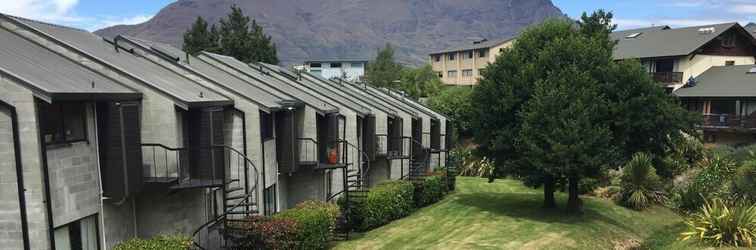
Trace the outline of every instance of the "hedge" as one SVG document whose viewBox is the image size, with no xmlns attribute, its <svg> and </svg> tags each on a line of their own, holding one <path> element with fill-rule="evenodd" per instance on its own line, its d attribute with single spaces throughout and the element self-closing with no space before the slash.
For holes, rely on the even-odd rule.
<svg viewBox="0 0 756 250">
<path fill-rule="evenodd" d="M 418 208 L 426 206 L 432 204 L 441 200 L 448 189 L 448 187 L 446 184 L 446 177 L 442 175 L 433 175 L 425 178 L 422 182 L 418 182 L 414 183 L 415 190 L 414 191 L 414 197 L 415 203 Z"/>
<path fill-rule="evenodd" d="M 157 236 L 151 239 L 141 239 L 135 238 L 119 244 L 114 247 L 113 250 L 186 250 L 190 249 L 192 242 L 191 238 L 187 236 L 179 235 L 160 235 L 162 236 Z"/>
<path fill-rule="evenodd" d="M 378 185 L 369 191 L 365 200 L 356 206 L 352 212 L 351 217 L 352 221 L 356 222 L 356 229 L 359 231 L 366 231 L 386 224 L 392 221 L 409 215 L 415 208 L 413 197 L 414 192 L 414 188 L 413 184 L 407 181 L 390 181 Z"/>
<path fill-rule="evenodd" d="M 273 219 L 289 219 L 297 223 L 296 238 L 299 243 L 297 249 L 325 249 L 335 229 L 336 221 L 340 214 L 340 210 L 338 206 L 334 204 L 316 201 L 306 201 L 293 208 L 273 216 Z"/>
</svg>

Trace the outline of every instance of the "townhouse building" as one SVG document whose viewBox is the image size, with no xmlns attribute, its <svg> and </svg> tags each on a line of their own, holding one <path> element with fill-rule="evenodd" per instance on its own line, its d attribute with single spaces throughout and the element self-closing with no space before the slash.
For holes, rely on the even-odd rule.
<svg viewBox="0 0 756 250">
<path fill-rule="evenodd" d="M 356 195 L 367 187 L 389 179 L 412 179 L 423 173 L 412 173 L 413 169 L 429 169 L 430 148 L 444 149 L 433 141 L 442 141 L 443 120 L 435 113 L 393 94 L 350 84 L 340 84 L 306 73 L 293 72 L 279 66 L 260 63 L 247 64 L 230 57 L 204 52 L 195 57 L 169 45 L 126 36 L 104 39 L 86 31 L 0 14 L 0 103 L 0 156 L 12 160 L 0 163 L 0 240 L 8 249 L 110 249 L 119 243 L 135 237 L 146 238 L 161 234 L 181 233 L 191 235 L 195 248 L 218 249 L 229 246 L 229 223 L 251 215 L 272 215 L 306 200 L 335 201 L 336 197 Z"/>
<path fill-rule="evenodd" d="M 478 40 L 468 44 L 430 53 L 430 64 L 443 83 L 449 85 L 471 86 L 476 84 L 481 75 L 481 70 L 486 67 L 489 63 L 493 63 L 498 55 L 506 48 L 510 48 L 515 40 L 513 36 L 509 38 L 494 40 Z"/>
</svg>

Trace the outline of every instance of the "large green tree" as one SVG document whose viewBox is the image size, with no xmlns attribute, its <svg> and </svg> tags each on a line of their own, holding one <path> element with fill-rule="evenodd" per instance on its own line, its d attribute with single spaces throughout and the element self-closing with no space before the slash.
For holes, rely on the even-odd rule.
<svg viewBox="0 0 756 250">
<path fill-rule="evenodd" d="M 435 73 L 430 65 L 425 65 L 418 68 L 412 68 L 406 67 L 401 70 L 400 79 L 400 88 L 409 96 L 415 99 L 431 97 L 437 95 L 441 90 L 442 83 L 436 72 Z"/>
<path fill-rule="evenodd" d="M 473 93 L 473 132 L 482 153 L 495 161 L 500 172 L 520 178 L 528 185 L 535 187 L 544 186 L 544 206 L 554 207 L 553 193 L 558 184 L 567 184 L 570 195 L 568 206 L 571 210 L 580 210 L 577 186 L 581 179 L 596 176 L 605 168 L 619 165 L 637 151 L 650 152 L 663 152 L 674 138 L 679 138 L 683 132 L 690 131 L 695 120 L 658 86 L 650 78 L 637 61 L 616 62 L 611 58 L 615 42 L 608 36 L 615 28 L 611 23 L 611 12 L 598 11 L 582 17 L 577 25 L 566 21 L 551 20 L 523 32 L 512 48 L 503 52 L 494 63 L 484 70 L 480 84 Z"/>
<path fill-rule="evenodd" d="M 192 27 L 184 35 L 184 50 L 190 53 L 195 54 L 204 50 L 230 56 L 247 63 L 254 62 L 262 62 L 274 64 L 278 63 L 276 47 L 271 38 L 265 34 L 262 26 L 258 25 L 255 20 L 244 15 L 242 9 L 232 4 L 230 13 L 219 21 L 219 26 L 214 25 L 208 30 L 206 21 L 199 16 Z"/>
<path fill-rule="evenodd" d="M 472 107 L 470 100 L 473 90 L 471 87 L 450 87 L 452 86 L 443 88 L 438 94 L 433 95 L 428 98 L 427 103 L 432 109 L 447 116 L 452 123 L 456 131 L 455 135 L 466 137 L 470 136 Z"/>
<path fill-rule="evenodd" d="M 403 67 L 395 61 L 394 54 L 394 47 L 390 44 L 386 44 L 384 48 L 380 49 L 375 59 L 367 65 L 365 80 L 370 84 L 377 87 L 382 87 L 396 89 L 400 87 L 400 81 L 401 72 Z"/>
</svg>

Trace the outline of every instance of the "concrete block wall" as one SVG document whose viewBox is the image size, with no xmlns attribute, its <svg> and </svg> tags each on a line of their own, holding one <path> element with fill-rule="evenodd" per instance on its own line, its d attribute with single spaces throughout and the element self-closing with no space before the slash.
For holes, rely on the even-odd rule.
<svg viewBox="0 0 756 250">
<path fill-rule="evenodd" d="M 41 155 L 41 148 L 39 140 L 35 101 L 33 93 L 13 80 L 0 75 L 0 99 L 9 104 L 15 107 L 18 115 L 18 120 L 21 155 L 21 160 L 23 167 L 23 173 L 28 224 L 29 230 L 30 248 L 34 250 L 44 250 L 51 249 L 49 234 L 49 227 L 50 223 L 47 219 L 45 193 L 42 168 Z M 14 197 L 6 197 L 2 196 L 0 200 L 12 199 Z"/>
<path fill-rule="evenodd" d="M 0 245 L 0 249 L 23 249 L 21 215 L 18 191 L 18 184 L 16 166 L 16 162 L 15 153 L 11 114 L 11 110 L 3 106 L 0 106 L 0 159 L 4 159 L 0 163 L 0 242 L 4 243 Z"/>
<path fill-rule="evenodd" d="M 100 210 L 100 190 L 96 132 L 96 126 L 93 103 L 86 103 L 86 115 L 87 141 L 61 145 L 47 146 L 47 163 L 52 206 L 53 222 L 54 227 L 59 227 L 95 214 Z"/>
</svg>

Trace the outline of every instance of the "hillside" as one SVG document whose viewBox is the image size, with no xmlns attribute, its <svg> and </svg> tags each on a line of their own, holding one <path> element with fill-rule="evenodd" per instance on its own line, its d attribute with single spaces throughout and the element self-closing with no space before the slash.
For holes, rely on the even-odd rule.
<svg viewBox="0 0 756 250">
<path fill-rule="evenodd" d="M 550 17 L 564 17 L 561 11 L 548 0 L 380 0 L 278 0 L 274 1 L 262 0 L 236 1 L 232 0 L 180 0 L 162 9 L 154 18 L 143 24 L 111 27 L 95 32 L 103 36 L 111 37 L 119 33 L 181 46 L 183 33 L 199 15 L 214 23 L 227 14 L 231 5 L 236 2 L 250 16 L 257 20 L 273 38 L 278 47 L 280 58 L 283 64 L 300 63 L 306 59 L 343 57 L 356 58 L 373 58 L 377 49 L 388 43 L 395 44 L 400 61 L 415 65 L 425 62 L 429 52 L 469 42 L 476 38 L 497 39 L 514 35 L 525 26 L 542 21 Z"/>
</svg>

